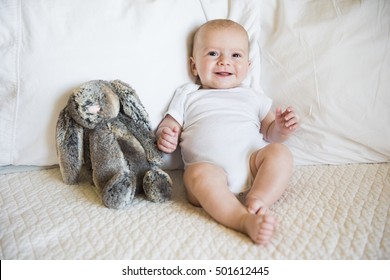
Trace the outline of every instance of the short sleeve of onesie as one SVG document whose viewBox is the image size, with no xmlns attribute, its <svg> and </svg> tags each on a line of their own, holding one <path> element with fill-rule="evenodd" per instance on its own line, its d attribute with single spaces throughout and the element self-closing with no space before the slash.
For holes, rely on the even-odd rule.
<svg viewBox="0 0 390 280">
<path fill-rule="evenodd" d="M 189 83 L 177 88 L 171 101 L 168 110 L 165 115 L 170 115 L 181 125 L 183 125 L 184 120 L 184 116 L 185 104 L 187 94 L 188 94 L 195 91 L 199 89 L 200 86 L 196 84 L 190 83 Z"/>
</svg>

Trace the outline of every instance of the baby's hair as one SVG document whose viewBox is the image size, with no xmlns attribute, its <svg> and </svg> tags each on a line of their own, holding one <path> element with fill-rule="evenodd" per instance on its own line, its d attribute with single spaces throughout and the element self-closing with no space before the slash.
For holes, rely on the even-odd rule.
<svg viewBox="0 0 390 280">
<path fill-rule="evenodd" d="M 200 32 L 203 30 L 212 29 L 217 29 L 234 28 L 241 31 L 242 32 L 246 35 L 248 43 L 249 45 L 249 38 L 248 34 L 246 30 L 243 26 L 236 22 L 228 19 L 214 19 L 216 20 L 212 20 L 208 21 L 199 27 L 195 33 L 193 38 L 192 49 L 191 54 L 192 52 L 195 44 Z"/>
</svg>

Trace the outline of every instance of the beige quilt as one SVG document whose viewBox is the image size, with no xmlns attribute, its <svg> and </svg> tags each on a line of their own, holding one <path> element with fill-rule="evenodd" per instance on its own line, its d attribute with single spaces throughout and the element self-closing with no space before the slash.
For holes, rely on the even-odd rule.
<svg viewBox="0 0 390 280">
<path fill-rule="evenodd" d="M 202 209 L 191 206 L 186 200 L 181 170 L 170 171 L 174 184 L 174 193 L 172 201 L 161 204 L 150 203 L 139 195 L 129 209 L 117 211 L 104 207 L 96 189 L 86 182 L 76 186 L 64 185 L 58 168 L 4 174 L 0 176 L 0 259 L 222 259 L 390 259 L 390 163 L 374 164 L 299 166 L 295 168 L 288 190 L 272 208 L 279 221 L 279 227 L 270 244 L 264 247 L 256 246 L 244 235 L 229 229 L 215 222 Z"/>
</svg>

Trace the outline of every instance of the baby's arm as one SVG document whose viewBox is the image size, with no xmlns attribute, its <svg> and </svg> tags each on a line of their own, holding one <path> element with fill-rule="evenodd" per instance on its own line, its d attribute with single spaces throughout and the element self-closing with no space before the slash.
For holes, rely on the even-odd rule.
<svg viewBox="0 0 390 280">
<path fill-rule="evenodd" d="M 288 107 L 283 113 L 280 108 L 277 108 L 275 113 L 269 112 L 263 120 L 261 127 L 261 132 L 264 136 L 265 140 L 269 142 L 282 142 L 286 140 L 299 126 L 297 117 L 292 107 Z"/>
<path fill-rule="evenodd" d="M 172 116 L 168 115 L 162 120 L 156 132 L 157 142 L 157 147 L 163 152 L 167 153 L 171 153 L 175 151 L 177 147 L 181 130 L 181 126 Z"/>
</svg>

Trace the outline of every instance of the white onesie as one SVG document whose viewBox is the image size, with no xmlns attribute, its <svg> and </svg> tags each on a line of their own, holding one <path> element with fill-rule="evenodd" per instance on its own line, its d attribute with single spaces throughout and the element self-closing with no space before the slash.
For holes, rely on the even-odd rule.
<svg viewBox="0 0 390 280">
<path fill-rule="evenodd" d="M 227 175 L 229 188 L 233 193 L 238 194 L 250 188 L 251 177 L 249 164 L 249 160 L 252 153 L 266 145 L 260 130 L 260 122 L 268 113 L 272 103 L 271 99 L 248 88 L 216 89 L 199 89 L 199 85 L 189 84 L 177 89 L 167 111 L 182 127 L 180 146 L 185 167 L 191 164 L 202 162 L 212 163 L 223 168 Z"/>
</svg>

